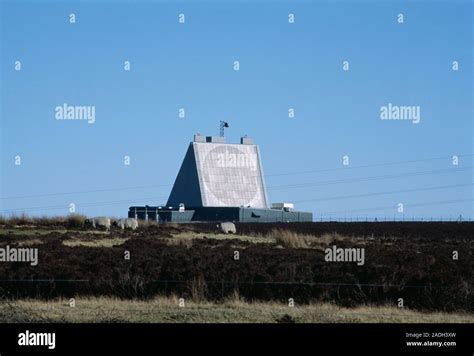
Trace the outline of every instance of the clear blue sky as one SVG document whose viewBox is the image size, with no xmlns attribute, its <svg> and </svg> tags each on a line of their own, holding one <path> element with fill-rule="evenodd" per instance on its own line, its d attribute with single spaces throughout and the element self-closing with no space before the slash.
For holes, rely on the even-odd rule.
<svg viewBox="0 0 474 356">
<path fill-rule="evenodd" d="M 228 121 L 227 140 L 234 143 L 246 133 L 260 143 L 270 202 L 293 201 L 299 210 L 312 211 L 316 220 L 329 217 L 399 217 L 397 203 L 405 203 L 405 218 L 464 216 L 473 218 L 473 68 L 473 6 L 471 1 L 380 1 L 358 2 L 238 1 L 221 3 L 216 1 L 144 2 L 87 2 L 1 1 L 1 214 L 67 215 L 69 203 L 76 203 L 77 212 L 93 215 L 125 216 L 130 205 L 165 203 L 188 145 L 194 133 L 218 134 L 219 119 Z M 92 126 L 83 121 L 56 121 L 55 107 L 63 104 L 96 106 L 96 121 Z M 380 106 L 389 104 L 421 106 L 421 122 L 379 120 Z M 452 166 L 450 156 L 463 154 L 458 166 Z M 186 119 L 178 118 L 178 108 L 186 108 Z M 344 154 L 351 158 L 348 168 L 341 165 Z M 178 13 L 185 13 L 186 24 L 178 24 Z M 131 71 L 123 71 L 123 61 L 131 61 Z M 288 108 L 296 108 L 296 118 L 288 118 Z M 349 60 L 350 71 L 342 71 L 342 61 Z M 295 24 L 288 24 L 288 13 L 295 13 Z M 69 24 L 69 13 L 76 14 L 76 24 Z M 240 71 L 233 71 L 233 61 L 240 60 Z M 131 156 L 131 166 L 122 164 L 125 155 Z M 404 24 L 397 23 L 397 14 L 404 13 Z M 452 71 L 452 61 L 459 61 L 459 71 Z M 14 164 L 15 155 L 21 155 L 21 167 Z M 21 72 L 14 69 L 16 60 L 21 61 Z"/>
</svg>

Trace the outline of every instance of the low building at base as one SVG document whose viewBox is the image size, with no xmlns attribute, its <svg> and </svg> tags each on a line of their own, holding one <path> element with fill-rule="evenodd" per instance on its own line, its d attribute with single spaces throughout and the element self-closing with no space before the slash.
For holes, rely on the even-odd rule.
<svg viewBox="0 0 474 356">
<path fill-rule="evenodd" d="M 177 210 L 172 208 L 154 207 L 149 206 L 145 207 L 137 207 L 129 207 L 128 217 L 143 220 L 155 221 L 160 223 L 169 222 L 176 223 L 199 222 L 222 222 L 226 221 L 255 223 L 288 222 L 312 222 L 312 212 L 287 211 L 283 210 L 240 207 L 200 207 L 191 209 Z"/>
</svg>

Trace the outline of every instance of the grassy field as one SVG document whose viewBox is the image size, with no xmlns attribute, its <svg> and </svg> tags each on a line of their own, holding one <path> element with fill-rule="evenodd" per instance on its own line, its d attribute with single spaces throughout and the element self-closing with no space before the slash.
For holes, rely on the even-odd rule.
<svg viewBox="0 0 474 356">
<path fill-rule="evenodd" d="M 456 238 L 467 234 L 468 229 L 458 224 L 448 226 L 453 236 L 442 233 L 435 238 L 419 238 L 418 231 L 431 235 L 445 226 L 420 225 L 418 230 L 403 231 L 409 225 L 374 226 L 337 224 L 325 226 L 319 224 L 284 226 L 273 224 L 238 225 L 238 235 L 226 235 L 218 232 L 213 224 L 186 225 L 145 223 L 137 231 L 113 229 L 109 232 L 84 228 L 78 215 L 54 220 L 21 218 L 0 221 L 0 246 L 37 247 L 39 251 L 39 265 L 0 263 L 0 276 L 6 280 L 0 286 L 0 322 L 61 322 L 214 323 L 270 323 L 285 322 L 310 323 L 474 323 L 472 281 L 474 242 L 471 238 Z M 366 251 L 366 262 L 362 267 L 352 263 L 329 263 L 325 261 L 325 249 L 333 245 L 344 248 L 363 247 Z M 290 297 L 302 303 L 293 308 L 278 302 Z M 168 295 L 177 295 L 186 297 L 185 307 L 178 306 L 178 298 Z M 405 309 L 395 308 L 398 298 L 404 298 Z M 76 308 L 70 308 L 68 296 L 76 296 Z M 462 251 L 459 260 L 452 260 L 453 250 Z M 131 251 L 131 260 L 124 259 L 124 251 Z M 235 251 L 240 251 L 240 259 L 234 260 Z"/>
<path fill-rule="evenodd" d="M 424 313 L 387 306 L 383 307 L 363 306 L 352 308 L 344 308 L 325 303 L 291 307 L 280 303 L 271 302 L 261 303 L 250 303 L 237 299 L 231 299 L 219 303 L 184 301 L 184 306 L 180 307 L 178 297 L 160 297 L 149 301 L 127 300 L 101 297 L 99 298 L 80 298 L 75 300 L 75 307 L 71 307 L 68 300 L 41 301 L 35 300 L 18 300 L 10 302 L 3 301 L 0 305 L 0 322 L 5 323 L 32 322 L 75 323 L 97 322 L 114 323 L 128 322 L 135 323 L 474 323 L 474 314 L 450 313 L 440 313 L 436 312 Z"/>
<path fill-rule="evenodd" d="M 324 249 L 328 244 L 344 241 L 348 241 L 363 245 L 367 242 L 374 239 L 359 237 L 347 237 L 336 234 L 325 234 L 316 238 L 315 236 L 300 234 L 285 230 L 279 229 L 275 229 L 265 234 L 240 235 L 226 234 L 216 232 L 208 233 L 204 233 L 187 230 L 181 231 L 177 228 L 178 232 L 171 232 L 169 238 L 157 237 L 160 238 L 169 245 L 181 245 L 191 247 L 194 240 L 214 240 L 221 241 L 234 240 L 240 242 L 247 242 L 253 244 L 266 244 L 286 248 L 303 248 Z M 110 232 L 95 230 L 86 230 L 54 228 L 36 228 L 36 226 L 19 226 L 15 228 L 0 229 L 1 235 L 6 235 L 13 238 L 21 246 L 37 245 L 46 242 L 49 234 L 55 233 L 63 235 L 65 237 L 62 243 L 67 246 L 106 247 L 118 246 L 130 239 L 132 232 L 128 231 L 125 235 L 117 235 L 121 230 L 114 230 Z"/>
</svg>

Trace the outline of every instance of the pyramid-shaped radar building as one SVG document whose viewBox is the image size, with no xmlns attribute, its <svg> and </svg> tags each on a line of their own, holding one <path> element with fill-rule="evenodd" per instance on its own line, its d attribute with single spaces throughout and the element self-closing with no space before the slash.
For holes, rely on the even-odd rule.
<svg viewBox="0 0 474 356">
<path fill-rule="evenodd" d="M 265 209 L 269 207 L 259 149 L 258 145 L 254 144 L 250 138 L 243 137 L 240 144 L 227 144 L 224 137 L 216 137 L 195 135 L 194 142 L 190 143 L 167 203 L 167 207 L 177 207 L 181 204 L 185 205 L 186 209 L 204 207 L 248 207 Z"/>
</svg>

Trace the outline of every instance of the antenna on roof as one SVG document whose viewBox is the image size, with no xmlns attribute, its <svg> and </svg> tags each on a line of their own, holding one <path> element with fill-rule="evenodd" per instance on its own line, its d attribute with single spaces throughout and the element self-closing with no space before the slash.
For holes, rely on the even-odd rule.
<svg viewBox="0 0 474 356">
<path fill-rule="evenodd" d="M 224 130 L 225 128 L 229 128 L 229 124 L 228 123 L 224 121 L 220 121 L 220 137 L 224 137 Z"/>
</svg>

